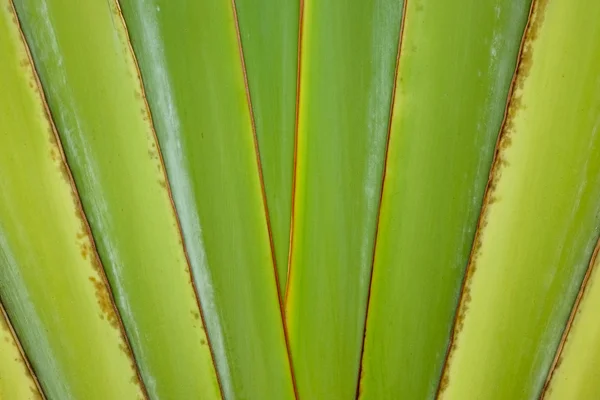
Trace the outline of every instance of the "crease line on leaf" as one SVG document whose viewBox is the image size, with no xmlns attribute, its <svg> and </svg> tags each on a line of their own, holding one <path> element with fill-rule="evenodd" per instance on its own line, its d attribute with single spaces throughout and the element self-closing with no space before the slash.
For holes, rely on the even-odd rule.
<svg viewBox="0 0 600 400">
<path fill-rule="evenodd" d="M 19 353 L 23 361 L 30 376 L 33 381 L 42 400 L 46 400 L 47 397 L 40 383 L 36 373 L 27 356 L 14 329 L 10 319 L 4 308 L 2 303 L 0 300 L 0 318 L 4 318 L 6 322 L 7 328 L 13 340 L 17 347 Z"/>
<path fill-rule="evenodd" d="M 299 0 L 298 32 L 297 49 L 297 71 L 296 88 L 295 111 L 293 149 L 291 198 L 290 217 L 290 227 L 288 247 L 288 260 L 285 289 L 282 299 L 283 324 L 286 334 L 286 345 L 288 349 L 288 356 L 291 369 L 295 393 L 297 400 L 298 396 L 294 375 L 293 361 L 287 337 L 287 319 L 285 315 L 286 310 L 291 278 L 292 255 L 295 219 L 296 193 L 297 169 L 298 130 L 299 122 L 300 102 L 301 80 L 302 54 L 302 45 L 303 33 L 305 0 Z"/>
<path fill-rule="evenodd" d="M 373 243 L 373 250 L 367 295 L 363 332 L 361 344 L 355 399 L 358 400 L 360 398 L 362 377 L 363 373 L 363 365 L 364 353 L 367 330 L 368 315 L 370 306 L 371 295 L 373 275 L 376 255 L 376 247 L 379 231 L 379 224 L 381 213 L 381 206 L 383 198 L 388 161 L 388 156 L 394 108 L 395 104 L 400 59 L 402 52 L 402 46 L 407 5 L 410 0 L 404 0 L 402 7 L 402 17 L 400 23 L 400 27 L 398 39 L 397 50 L 391 95 L 387 134 L 384 155 L 384 163 L 382 172 L 380 193 L 376 219 L 375 231 Z"/>
<path fill-rule="evenodd" d="M 600 252 L 600 238 L 599 238 L 591 258 L 587 269 L 579 290 L 571 312 L 562 335 L 553 360 L 540 395 L 540 400 L 543 400 L 546 396 L 553 377 L 561 362 L 564 347 L 569 339 L 569 335 L 573 326 L 574 321 L 577 315 L 579 308 L 588 288 L 588 283 L 593 272 L 594 272 L 596 261 Z"/>
<path fill-rule="evenodd" d="M 14 5 L 14 0 L 9 0 L 9 6 L 12 12 L 16 17 L 16 23 L 20 38 L 23 44 L 32 73 L 35 80 L 38 94 L 44 109 L 44 114 L 52 131 L 52 135 L 58 149 L 64 169 L 65 178 L 68 182 L 75 205 L 76 212 L 90 241 L 93 259 L 107 295 L 111 309 L 117 323 L 121 339 L 123 340 L 125 349 L 123 349 L 131 363 L 131 366 L 135 373 L 136 382 L 140 389 L 145 399 L 149 400 L 149 396 L 145 384 L 142 379 L 138 363 L 132 350 L 131 344 L 119 312 L 116 306 L 113 293 L 105 272 L 104 267 L 97 250 L 96 241 L 93 235 L 77 188 L 59 135 L 55 125 L 53 116 L 48 104 L 44 90 L 42 85 L 19 19 L 18 14 Z"/>
<path fill-rule="evenodd" d="M 522 80 L 528 76 L 531 56 L 530 52 L 531 44 L 535 39 L 539 21 L 535 20 L 536 12 L 545 7 L 547 0 L 532 0 L 524 32 L 521 41 L 515 65 L 515 69 L 508 92 L 505 109 L 498 137 L 496 141 L 492 163 L 486 185 L 481 209 L 477 223 L 477 227 L 460 290 L 459 298 L 444 362 L 437 389 L 435 398 L 439 399 L 449 383 L 449 367 L 452 355 L 456 348 L 456 339 L 461 330 L 464 317 L 469 300 L 466 295 L 475 270 L 475 260 L 482 242 L 481 233 L 485 226 L 489 206 L 494 200 L 493 196 L 504 161 L 502 157 L 502 150 L 510 145 L 509 130 L 514 111 L 520 107 L 520 99 L 514 95 L 515 89 L 522 84 Z"/>
<path fill-rule="evenodd" d="M 247 102 L 255 152 L 255 157 L 257 165 L 263 206 L 269 239 L 269 248 L 271 255 L 276 291 L 285 343 L 289 369 L 295 398 L 298 399 L 298 394 L 294 372 L 293 368 L 284 308 L 282 297 L 280 291 L 279 278 L 276 263 L 274 245 L 267 202 L 263 175 L 255 124 L 254 115 L 248 81 L 244 55 L 241 39 L 236 5 L 235 0 L 231 0 L 231 4 L 238 48 Z"/>
<path fill-rule="evenodd" d="M 161 168 L 161 174 L 165 183 L 164 187 L 167 192 L 173 215 L 175 219 L 178 234 L 185 258 L 188 272 L 194 295 L 199 311 L 204 333 L 205 333 L 213 367 L 215 372 L 221 398 L 224 399 L 224 393 L 220 375 L 216 365 L 214 352 L 212 342 L 208 332 L 201 300 L 196 285 L 191 268 L 191 264 L 187 248 L 183 236 L 180 219 L 176 209 L 170 183 L 166 171 L 166 167 L 158 138 L 155 130 L 154 121 L 148 102 L 141 72 L 137 58 L 131 42 L 131 37 L 121 9 L 120 0 L 114 0 L 119 19 L 124 29 L 128 49 L 131 55 L 136 72 L 136 76 L 141 96 L 152 134 L 152 139 L 156 147 Z"/>
<path fill-rule="evenodd" d="M 295 220 L 296 194 L 297 172 L 297 153 L 298 145 L 299 123 L 300 102 L 302 55 L 302 47 L 305 0 L 300 0 L 299 7 L 298 43 L 297 60 L 296 103 L 294 131 L 294 141 L 292 175 L 292 187 L 291 204 L 290 227 L 288 259 L 286 282 L 284 297 L 284 310 L 287 309 L 287 303 L 289 295 L 292 267 L 292 262 L 293 244 Z"/>
</svg>

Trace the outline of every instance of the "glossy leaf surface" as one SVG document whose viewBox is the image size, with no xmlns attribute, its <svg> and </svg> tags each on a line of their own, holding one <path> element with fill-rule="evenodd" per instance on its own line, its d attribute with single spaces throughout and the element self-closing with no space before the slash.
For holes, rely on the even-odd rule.
<svg viewBox="0 0 600 400">
<path fill-rule="evenodd" d="M 464 271 L 467 264 L 495 145 L 502 121 L 509 88 L 516 65 L 517 54 L 529 11 L 529 1 L 496 0 L 492 1 L 465 0 L 460 2 L 409 1 L 407 5 L 401 45 L 389 147 L 377 240 L 360 386 L 361 399 L 403 398 L 431 398 L 435 395 L 444 361 Z"/>
<path fill-rule="evenodd" d="M 17 0 L 17 8 L 27 37 L 70 165 L 104 265 L 145 383 L 151 398 L 182 398 L 193 392 L 206 399 L 220 398 L 219 389 L 174 211 L 168 192 L 165 174 L 125 28 L 116 3 L 112 1 L 94 0 L 75 2 L 60 0 Z M 87 47 L 94 50 L 82 52 Z"/>
<path fill-rule="evenodd" d="M 123 0 L 121 3 L 138 59 L 182 226 L 198 291 L 203 305 L 208 332 L 213 348 L 225 398 L 272 399 L 282 400 L 293 398 L 294 394 L 281 317 L 272 251 L 267 227 L 266 206 L 261 190 L 257 150 L 253 132 L 237 34 L 233 4 L 226 1 L 171 2 L 164 0 Z"/>
<path fill-rule="evenodd" d="M 490 399 L 534 398 L 539 395 L 600 231 L 600 41 L 581 38 L 599 38 L 600 4 L 593 1 L 537 0 L 530 19 L 511 102 L 503 129 L 465 286 L 454 333 L 455 337 L 441 389 L 443 399 L 485 398 Z"/>
</svg>

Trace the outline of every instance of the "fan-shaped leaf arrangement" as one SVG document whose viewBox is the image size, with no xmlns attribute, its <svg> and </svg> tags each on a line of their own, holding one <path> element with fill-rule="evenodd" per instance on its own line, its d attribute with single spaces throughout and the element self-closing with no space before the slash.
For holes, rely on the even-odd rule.
<svg viewBox="0 0 600 400">
<path fill-rule="evenodd" d="M 600 399 L 600 334 L 598 273 L 600 222 L 600 2 L 589 0 L 366 0 L 362 1 L 272 0 L 2 0 L 0 15 L 0 399 L 275 399 L 332 400 L 459 399 Z"/>
</svg>

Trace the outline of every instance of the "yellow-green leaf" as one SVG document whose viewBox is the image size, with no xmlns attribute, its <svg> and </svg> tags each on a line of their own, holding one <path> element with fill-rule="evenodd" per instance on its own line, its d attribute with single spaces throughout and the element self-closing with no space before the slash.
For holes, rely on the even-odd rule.
<svg viewBox="0 0 600 400">
<path fill-rule="evenodd" d="M 544 389 L 543 397 L 550 400 L 555 399 L 591 399 L 600 398 L 600 383 L 596 377 L 600 368 L 600 320 L 598 316 L 598 308 L 600 304 L 600 287 L 598 281 L 598 276 L 600 267 L 600 242 L 598 242 L 576 301 L 562 339 Z"/>
<path fill-rule="evenodd" d="M 360 386 L 361 399 L 423 399 L 435 396 L 451 331 L 461 284 L 471 247 L 496 141 L 503 117 L 509 88 L 516 65 L 517 55 L 529 10 L 530 1 L 496 0 L 491 1 L 469 0 L 446 2 L 424 0 L 407 2 L 405 13 L 388 154 L 376 246 Z"/>
<path fill-rule="evenodd" d="M 0 399 L 11 399 L 15 400 L 36 399 L 42 399 L 42 392 L 19 342 L 1 303 L 0 304 Z"/>
<path fill-rule="evenodd" d="M 59 144 L 41 95 L 37 80 L 11 4 L 5 0 L 0 9 L 0 107 L 2 114 L 0 121 L 0 253 L 0 296 L 22 345 L 48 397 L 54 399 L 138 399 L 144 396 L 132 358 L 107 286 L 105 277 Z"/>
<path fill-rule="evenodd" d="M 103 263 L 150 398 L 185 398 L 192 392 L 205 399 L 220 399 L 219 387 L 188 266 L 157 143 L 125 27 L 116 2 L 101 0 L 72 1 L 68 0 L 17 0 L 16 5 L 53 115 Z"/>
<path fill-rule="evenodd" d="M 600 3 L 595 1 L 537 0 L 530 18 L 511 101 L 501 136 L 467 275 L 441 391 L 442 399 L 528 399 L 539 395 L 600 231 L 600 36 Z"/>
</svg>

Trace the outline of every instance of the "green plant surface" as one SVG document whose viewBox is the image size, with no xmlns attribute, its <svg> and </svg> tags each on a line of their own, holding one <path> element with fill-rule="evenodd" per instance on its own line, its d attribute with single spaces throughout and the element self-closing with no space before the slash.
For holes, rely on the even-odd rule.
<svg viewBox="0 0 600 400">
<path fill-rule="evenodd" d="M 0 120 L 0 242 L 0 296 L 14 328 L 48 399 L 140 399 L 144 395 L 99 259 L 53 127 L 11 3 L 3 0 L 0 14 L 0 107 L 2 114 Z M 18 400 L 26 398 L 12 394 L 5 398 Z"/>
<path fill-rule="evenodd" d="M 266 206 L 261 187 L 257 152 L 237 32 L 233 3 L 226 1 L 171 2 L 166 0 L 122 0 L 121 4 L 138 60 L 166 165 L 199 293 L 205 313 L 205 319 L 225 398 L 282 400 L 295 398 L 275 277 L 275 270 L 266 217 Z"/>
<path fill-rule="evenodd" d="M 600 243 L 599 241 L 589 266 L 566 329 L 560 346 L 558 350 L 542 397 L 549 400 L 574 399 L 591 399 L 600 398 L 600 383 L 597 378 L 597 374 L 600 369 L 600 322 L 597 311 L 600 304 L 600 287 L 598 281 L 600 259 L 597 255 L 600 251 Z"/>
<path fill-rule="evenodd" d="M 262 0 L 258 2 L 251 0 L 235 0 L 249 88 L 259 149 L 275 252 L 279 286 L 281 296 L 285 291 L 287 274 L 290 230 L 296 99 L 299 8 L 299 0 Z"/>
<path fill-rule="evenodd" d="M 471 248 L 497 137 L 501 126 L 512 76 L 516 66 L 517 54 L 529 11 L 530 1 L 496 0 L 492 1 L 463 0 L 456 2 L 408 1 L 405 14 L 381 208 L 380 213 L 360 385 L 360 399 L 423 399 L 435 396 L 453 322 L 463 276 Z"/>
<path fill-rule="evenodd" d="M 442 382 L 440 399 L 529 399 L 539 396 L 600 231 L 600 46 L 599 35 L 600 3 L 594 1 L 538 0 L 530 19 L 512 96 L 496 156 L 463 292 L 447 366 Z"/>
<path fill-rule="evenodd" d="M 193 392 L 206 399 L 220 399 L 218 383 L 189 270 L 157 143 L 125 27 L 116 2 L 100 0 L 74 2 L 67 0 L 17 0 L 16 5 L 55 121 L 104 265 L 150 398 L 183 398 Z"/>
<path fill-rule="evenodd" d="M 286 314 L 293 362 L 300 399 L 347 399 L 355 396 L 372 257 L 386 143 L 401 20 L 402 3 L 389 0 L 369 0 L 348 4 L 342 1 L 323 1 L 305 0 L 302 24 L 296 167 L 290 269 L 286 302 Z"/>
<path fill-rule="evenodd" d="M 0 399 L 12 399 L 17 400 L 24 399 L 42 399 L 41 391 L 36 380 L 24 355 L 19 342 L 1 303 L 0 304 Z"/>
</svg>

